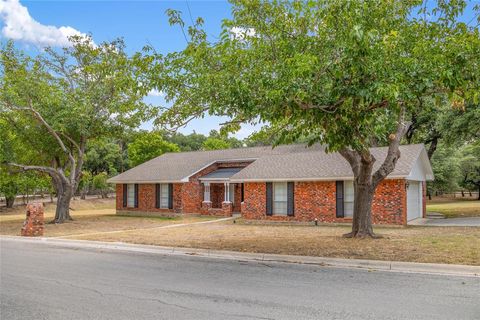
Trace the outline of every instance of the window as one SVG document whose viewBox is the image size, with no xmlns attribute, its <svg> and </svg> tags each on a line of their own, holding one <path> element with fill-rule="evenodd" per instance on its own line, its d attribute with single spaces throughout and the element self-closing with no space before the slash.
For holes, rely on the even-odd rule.
<svg viewBox="0 0 480 320">
<path fill-rule="evenodd" d="M 160 184 L 160 208 L 168 208 L 169 206 L 169 185 L 167 184 Z"/>
<path fill-rule="evenodd" d="M 287 182 L 279 182 L 277 183 L 273 183 L 273 214 L 282 215 L 287 215 Z"/>
<path fill-rule="evenodd" d="M 127 187 L 127 207 L 132 208 L 135 206 L 135 185 L 133 184 L 128 184 Z"/>
<path fill-rule="evenodd" d="M 344 217 L 353 217 L 354 205 L 354 190 L 353 181 L 344 181 Z"/>
</svg>

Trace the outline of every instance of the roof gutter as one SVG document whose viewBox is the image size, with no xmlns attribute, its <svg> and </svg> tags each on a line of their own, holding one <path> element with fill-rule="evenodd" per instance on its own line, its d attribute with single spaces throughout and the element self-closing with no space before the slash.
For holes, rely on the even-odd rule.
<svg viewBox="0 0 480 320">
<path fill-rule="evenodd" d="M 303 182 L 326 181 L 346 181 L 353 180 L 353 176 L 345 176 L 341 177 L 333 177 L 311 178 L 261 178 L 239 179 L 240 178 L 234 179 L 229 179 L 230 182 L 238 183 L 243 182 L 279 182 L 294 181 Z M 388 176 L 384 179 L 405 179 L 408 175 L 395 175 L 393 176 Z"/>
<path fill-rule="evenodd" d="M 116 180 L 112 181 L 112 179 L 108 179 L 107 182 L 107 183 L 116 184 L 147 184 L 166 183 L 181 183 L 184 181 L 178 180 L 159 180 L 155 181 L 151 180 L 152 181 L 137 180 L 139 181 L 133 180 Z"/>
</svg>

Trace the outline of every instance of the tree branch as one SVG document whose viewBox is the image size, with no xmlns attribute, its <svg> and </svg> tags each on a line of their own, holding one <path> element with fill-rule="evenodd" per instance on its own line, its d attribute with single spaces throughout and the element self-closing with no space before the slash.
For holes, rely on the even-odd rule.
<svg viewBox="0 0 480 320">
<path fill-rule="evenodd" d="M 396 133 L 390 135 L 390 141 L 386 157 L 379 169 L 373 174 L 372 184 L 376 186 L 389 174 L 394 170 L 396 163 L 400 157 L 400 150 L 399 152 L 400 141 L 407 131 L 410 124 L 407 122 L 405 122 L 405 107 L 402 103 L 398 121 Z"/>
<path fill-rule="evenodd" d="M 295 97 L 293 101 L 303 110 L 315 109 L 319 109 L 326 112 L 330 113 L 334 113 L 336 108 L 344 103 L 345 99 L 346 98 L 342 98 L 338 100 L 338 101 L 331 105 L 318 105 L 304 102 L 296 98 Z"/>
<path fill-rule="evenodd" d="M 36 171 L 43 172 L 48 174 L 53 178 L 60 178 L 65 181 L 67 180 L 65 176 L 60 172 L 50 167 L 31 165 L 26 165 L 14 163 L 6 163 L 7 166 L 19 168 L 23 171 Z"/>
<path fill-rule="evenodd" d="M 11 104 L 7 104 L 11 109 L 18 110 L 24 110 L 32 112 L 35 118 L 46 127 L 47 131 L 53 136 L 64 153 L 68 156 L 71 168 L 70 177 L 70 183 L 74 183 L 76 164 L 75 158 L 73 156 L 70 150 L 68 150 L 60 137 L 57 133 L 48 123 L 42 116 L 39 112 L 34 109 L 30 100 L 28 103 L 29 107 L 19 107 Z M 63 177 L 64 175 L 63 171 L 62 173 Z M 31 169 L 34 170 L 36 169 Z"/>
<path fill-rule="evenodd" d="M 361 160 L 359 154 L 352 150 L 347 148 L 342 149 L 338 151 L 349 163 L 351 167 L 355 177 L 359 175 L 360 171 L 360 162 Z"/>
</svg>

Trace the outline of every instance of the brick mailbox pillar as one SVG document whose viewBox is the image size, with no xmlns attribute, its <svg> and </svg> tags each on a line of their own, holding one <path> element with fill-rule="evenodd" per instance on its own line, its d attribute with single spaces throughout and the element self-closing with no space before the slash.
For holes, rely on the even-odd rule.
<svg viewBox="0 0 480 320">
<path fill-rule="evenodd" d="M 36 202 L 27 205 L 27 209 L 26 218 L 24 222 L 23 226 L 21 230 L 21 236 L 43 236 L 44 226 L 44 208 L 42 203 Z"/>
</svg>

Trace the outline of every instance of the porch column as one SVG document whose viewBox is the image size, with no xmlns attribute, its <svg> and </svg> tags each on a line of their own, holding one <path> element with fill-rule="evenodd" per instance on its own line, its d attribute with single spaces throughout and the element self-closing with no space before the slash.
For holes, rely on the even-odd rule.
<svg viewBox="0 0 480 320">
<path fill-rule="evenodd" d="M 230 185 L 229 182 L 225 182 L 224 185 L 224 189 L 225 193 L 224 198 L 224 202 L 231 202 L 230 200 L 229 185 Z"/>
</svg>

